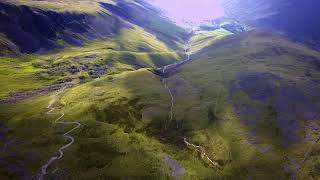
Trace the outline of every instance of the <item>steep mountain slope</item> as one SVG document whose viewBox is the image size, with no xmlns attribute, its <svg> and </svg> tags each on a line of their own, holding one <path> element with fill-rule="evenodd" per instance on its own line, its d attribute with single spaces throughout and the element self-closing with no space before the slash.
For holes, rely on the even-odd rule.
<svg viewBox="0 0 320 180">
<path fill-rule="evenodd" d="M 176 47 L 182 42 L 185 35 L 184 30 L 172 24 L 169 20 L 159 16 L 159 12 L 145 2 L 140 1 L 145 4 L 141 5 L 138 1 L 129 1 L 122 0 L 118 1 L 108 1 L 104 2 L 94 1 L 88 4 L 88 1 L 59 1 L 53 4 L 50 4 L 51 1 L 9 1 L 9 3 L 1 3 L 1 12 L 0 16 L 1 22 L 0 30 L 3 34 L 20 48 L 21 52 L 44 52 L 56 48 L 61 47 L 62 44 L 56 41 L 60 40 L 72 45 L 81 45 L 86 41 L 108 36 L 111 37 L 118 33 L 120 29 L 132 27 L 132 24 L 145 28 L 149 31 L 155 32 L 156 29 L 161 28 L 156 35 L 163 39 L 170 39 L 169 45 Z M 75 9 L 66 9 L 59 7 L 60 3 L 62 7 L 72 6 Z M 113 11 L 117 8 L 121 8 L 125 11 Z M 171 33 L 164 29 L 165 28 L 171 29 Z M 134 17 L 135 14 L 139 14 L 140 17 Z M 127 14 L 123 12 L 129 12 L 134 14 Z M 86 4 L 89 8 L 85 8 Z M 148 22 L 145 17 L 148 17 Z M 22 3 L 27 5 L 20 5 Z M 141 19 L 139 23 L 138 19 Z"/>
<path fill-rule="evenodd" d="M 221 0 L 221 1 L 228 16 L 237 20 L 248 26 L 255 28 L 266 28 L 285 33 L 289 35 L 293 39 L 298 41 L 303 42 L 311 46 L 318 48 L 320 47 L 320 40 L 319 31 L 320 27 L 318 21 L 320 17 L 320 13 L 318 13 L 317 8 L 320 4 L 320 2 L 316 0 L 303 1 L 297 0 L 249 0 L 245 1 L 229 0 Z"/>
<path fill-rule="evenodd" d="M 0 25 L 1 39 L 1 55 L 0 60 L 1 80 L 0 97 L 6 102 L 12 102 L 41 94 L 45 94 L 62 88 L 91 80 L 105 74 L 112 74 L 147 67 L 158 67 L 171 63 L 180 59 L 183 44 L 187 34 L 183 29 L 175 25 L 169 20 L 159 15 L 158 11 L 145 2 L 131 1 L 59 1 L 55 3 L 48 1 L 9 1 L 1 3 Z M 148 17 L 152 22 L 143 23 L 134 21 L 135 17 L 128 16 L 124 17 L 121 12 L 111 12 L 105 9 L 108 6 L 127 8 L 132 12 L 139 11 L 139 15 Z M 156 31 L 157 27 L 163 27 Z M 164 29 L 169 28 L 171 32 Z M 69 7 L 71 3 L 73 8 Z M 87 4 L 88 8 L 84 8 Z"/>
<path fill-rule="evenodd" d="M 1 32 L 9 39 L 17 45 L 22 53 L 43 52 L 56 48 L 61 47 L 56 41 L 60 39 L 72 45 L 82 45 L 86 39 L 95 39 L 101 36 L 105 36 L 115 34 L 122 28 L 126 27 L 129 28 L 130 26 L 117 18 L 106 13 L 96 14 L 98 15 L 82 13 L 62 12 L 56 12 L 51 10 L 34 8 L 27 6 L 18 6 L 5 3 L 1 3 Z M 101 23 L 109 25 L 101 26 Z"/>
<path fill-rule="evenodd" d="M 165 18 L 166 17 L 159 16 L 159 11 L 155 8 L 150 5 L 144 6 L 138 6 L 135 4 L 129 4 L 125 1 L 119 1 L 116 5 L 104 3 L 101 5 L 113 14 L 116 14 L 132 23 L 143 27 L 149 32 L 156 35 L 159 39 L 165 42 L 173 48 L 177 48 L 177 42 L 183 42 L 187 36 L 186 32 L 182 29 L 174 24 L 170 23 L 169 19 Z M 143 2 L 142 0 L 137 2 Z"/>
</svg>

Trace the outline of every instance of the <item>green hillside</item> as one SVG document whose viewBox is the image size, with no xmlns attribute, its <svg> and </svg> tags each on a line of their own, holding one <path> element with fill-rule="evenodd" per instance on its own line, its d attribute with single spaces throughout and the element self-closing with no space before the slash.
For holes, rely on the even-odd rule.
<svg viewBox="0 0 320 180">
<path fill-rule="evenodd" d="M 151 67 L 150 68 L 158 67 L 175 62 L 180 59 L 180 53 L 169 48 L 165 44 L 158 40 L 152 35 L 137 27 L 129 30 L 124 30 L 119 36 L 92 41 L 87 43 L 81 47 L 67 47 L 60 51 L 42 55 L 20 55 L 16 57 L 0 57 L 1 75 L 1 86 L 0 91 L 1 97 L 7 96 L 9 92 L 24 90 L 28 90 L 45 86 L 49 84 L 56 83 L 61 79 L 72 78 L 75 84 L 80 79 L 86 81 L 104 74 L 112 74 L 124 71 L 130 71 L 135 69 Z"/>
<path fill-rule="evenodd" d="M 0 18 L 7 20 L 0 23 L 0 45 L 0 179 L 148 179 L 304 179 L 317 179 L 319 175 L 319 153 L 320 77 L 320 53 L 279 34 L 265 30 L 242 31 L 232 33 L 233 25 L 206 30 L 202 29 L 189 33 L 166 18 L 154 7 L 146 2 L 138 0 L 100 1 L 38 1 L 16 0 L 0 2 Z M 12 23 L 10 16 L 22 23 Z"/>
<path fill-rule="evenodd" d="M 319 78 L 318 66 L 319 52 L 308 49 L 302 45 L 293 43 L 281 36 L 263 31 L 255 31 L 225 38 L 193 55 L 193 61 L 182 67 L 177 74 L 167 79 L 169 86 L 174 93 L 175 99 L 175 123 L 180 124 L 181 136 L 188 135 L 191 139 L 206 148 L 212 158 L 223 165 L 223 169 L 218 174 L 222 173 L 227 179 L 245 179 L 249 177 L 255 179 L 286 179 L 296 172 L 299 179 L 308 179 L 315 176 L 317 164 L 314 160 L 318 158 L 317 151 L 319 145 L 314 146 L 308 160 L 302 166 L 300 171 L 293 169 L 300 164 L 309 148 L 317 139 L 317 131 L 312 126 L 318 126 L 316 113 L 319 113 L 316 103 L 319 85 L 315 83 Z M 228 176 L 236 174 L 236 177 Z M 310 137 L 306 140 L 306 136 Z"/>
<path fill-rule="evenodd" d="M 190 45 L 191 47 L 190 51 L 193 53 L 195 53 L 200 50 L 215 43 L 218 40 L 234 33 L 232 33 L 222 28 L 220 29 L 209 31 L 202 31 L 198 32 L 194 35 L 192 37 L 190 40 Z"/>
<path fill-rule="evenodd" d="M 86 82 L 105 74 L 116 74 L 126 71 L 130 71 L 141 68 L 154 68 L 163 66 L 180 60 L 183 46 L 183 36 L 179 36 L 180 39 L 172 40 L 171 43 L 175 43 L 175 49 L 169 48 L 174 44 L 169 44 L 159 39 L 157 34 L 145 30 L 144 24 L 132 24 L 129 16 L 127 19 L 122 19 L 122 24 L 127 23 L 128 25 L 122 27 L 117 24 L 106 24 L 106 29 L 117 29 L 111 35 L 102 35 L 103 31 L 96 30 L 92 31 L 97 25 L 92 25 L 91 30 L 84 33 L 78 33 L 73 29 L 69 29 L 69 34 L 73 34 L 77 39 L 71 41 L 80 41 L 79 45 L 70 44 L 69 39 L 57 39 L 56 43 L 61 47 L 55 48 L 45 53 L 23 53 L 18 51 L 24 47 L 14 46 L 14 42 L 7 38 L 13 34 L 2 35 L 0 44 L 2 58 L 0 56 L 0 96 L 3 101 L 14 101 L 17 99 L 24 99 L 29 96 L 34 96 L 38 93 L 27 93 L 32 95 L 25 95 L 22 91 L 31 91 L 35 89 L 42 91 L 46 94 L 54 89 L 58 89 L 64 86 L 75 85 Z M 95 14 L 79 14 L 85 16 L 91 16 L 98 21 L 104 18 L 112 18 L 116 19 L 121 18 L 119 14 L 112 14 L 99 5 L 98 1 L 60 1 L 53 7 L 54 3 L 47 1 L 12 1 L 12 3 L 19 6 L 26 5 L 31 8 L 40 8 L 45 17 L 47 12 L 59 10 L 55 16 L 65 16 L 62 11 L 69 11 L 67 4 L 74 3 L 75 5 L 70 11 L 82 10 L 76 6 L 83 6 L 96 7 L 91 4 L 95 4 L 100 7 L 94 13 L 90 9 L 84 8 L 82 12 L 76 13 L 93 13 Z M 169 28 L 185 34 L 183 30 L 167 20 L 162 19 L 158 17 L 160 26 Z M 131 8 L 142 8 L 138 3 L 133 1 L 125 5 L 133 4 Z M 101 16 L 95 13 L 109 13 L 111 17 Z M 116 2 L 106 1 L 105 3 L 117 4 Z M 167 32 L 163 32 L 163 37 L 166 37 Z M 79 28 L 87 28 L 85 24 Z M 89 35 L 96 38 L 88 39 Z M 36 12 L 40 9 L 30 9 Z M 155 11 L 151 8 L 151 12 L 145 11 L 150 13 Z M 59 34 L 59 31 L 53 33 Z M 12 8 L 16 8 L 10 4 Z M 152 15 L 157 17 L 157 14 Z"/>
</svg>

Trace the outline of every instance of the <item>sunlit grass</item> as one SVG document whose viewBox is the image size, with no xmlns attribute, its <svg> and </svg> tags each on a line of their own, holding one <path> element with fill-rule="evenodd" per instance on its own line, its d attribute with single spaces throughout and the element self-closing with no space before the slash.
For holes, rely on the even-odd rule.
<svg viewBox="0 0 320 180">
<path fill-rule="evenodd" d="M 211 45 L 215 42 L 227 36 L 232 35 L 232 33 L 224 29 L 216 29 L 218 30 L 209 31 L 205 31 L 199 32 L 190 39 L 191 48 L 191 52 L 195 53 L 200 50 L 206 47 Z"/>
<path fill-rule="evenodd" d="M 113 0 L 98 0 L 100 1 L 94 0 L 72 0 L 54 1 L 46 0 L 42 1 L 22 0 L 14 0 L 14 2 L 19 4 L 22 5 L 27 5 L 32 7 L 45 8 L 61 12 L 69 11 L 78 12 L 85 12 L 94 13 L 103 11 L 107 12 L 105 10 L 101 8 L 99 2 L 109 3 L 113 4 L 116 2 Z"/>
<path fill-rule="evenodd" d="M 180 55 L 175 51 L 169 48 L 162 42 L 153 35 L 144 31 L 139 27 L 135 27 L 128 29 L 123 29 L 117 36 L 110 38 L 105 38 L 93 41 L 89 41 L 80 47 L 75 47 L 69 46 L 63 49 L 55 50 L 44 55 L 22 55 L 15 57 L 1 58 L 0 65 L 0 86 L 0 97 L 7 96 L 9 92 L 39 88 L 54 82 L 59 79 L 65 77 L 72 77 L 76 78 L 80 76 L 88 76 L 87 72 L 80 72 L 76 74 L 65 73 L 57 75 L 52 75 L 48 76 L 44 75 L 39 76 L 34 73 L 41 71 L 45 71 L 56 66 L 62 69 L 66 69 L 71 66 L 78 67 L 82 64 L 87 64 L 92 66 L 96 65 L 106 64 L 109 66 L 107 74 L 113 74 L 125 71 L 131 71 L 137 68 L 147 67 L 154 68 L 166 65 L 174 62 L 180 59 Z M 86 56 L 91 56 L 94 58 L 86 58 Z"/>
<path fill-rule="evenodd" d="M 35 58 L 25 56 L 24 58 L 0 58 L 0 93 L 0 97 L 6 96 L 8 92 L 13 92 L 17 90 L 24 90 L 41 87 L 42 86 L 46 84 L 50 83 L 50 81 L 37 79 L 33 74 L 34 73 L 42 69 L 36 68 L 32 66 L 32 62 Z"/>
</svg>

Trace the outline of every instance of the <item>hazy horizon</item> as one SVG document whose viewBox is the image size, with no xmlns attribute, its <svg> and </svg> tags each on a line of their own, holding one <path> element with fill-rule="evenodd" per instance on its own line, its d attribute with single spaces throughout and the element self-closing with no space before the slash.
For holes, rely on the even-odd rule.
<svg viewBox="0 0 320 180">
<path fill-rule="evenodd" d="M 206 20 L 210 20 L 218 18 L 224 16 L 224 10 L 223 8 L 218 1 L 219 0 L 200 0 L 194 1 L 194 0 L 182 2 L 181 0 L 150 0 L 151 3 L 162 9 L 165 14 L 170 17 L 174 20 L 178 22 L 188 21 L 189 22 L 198 23 Z"/>
</svg>

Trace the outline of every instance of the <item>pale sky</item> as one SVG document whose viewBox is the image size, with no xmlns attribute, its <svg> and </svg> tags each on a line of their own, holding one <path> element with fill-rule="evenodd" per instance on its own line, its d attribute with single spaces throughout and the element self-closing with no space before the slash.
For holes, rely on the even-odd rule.
<svg viewBox="0 0 320 180">
<path fill-rule="evenodd" d="M 223 9 L 218 2 L 218 0 L 150 0 L 151 2 L 152 3 L 159 7 L 163 10 L 170 16 L 174 19 L 178 21 L 184 20 L 188 21 L 197 22 L 195 23 L 200 22 L 204 20 L 208 20 L 223 16 L 224 15 L 224 11 Z"/>
</svg>

